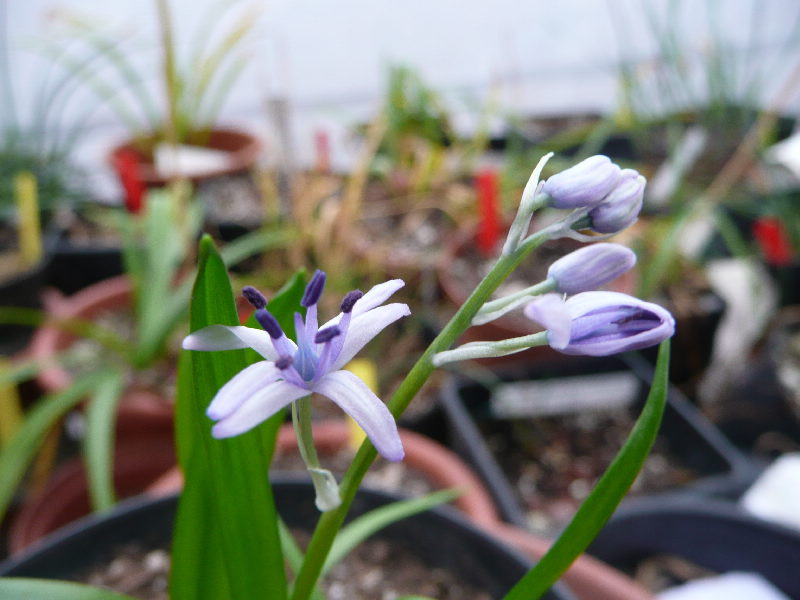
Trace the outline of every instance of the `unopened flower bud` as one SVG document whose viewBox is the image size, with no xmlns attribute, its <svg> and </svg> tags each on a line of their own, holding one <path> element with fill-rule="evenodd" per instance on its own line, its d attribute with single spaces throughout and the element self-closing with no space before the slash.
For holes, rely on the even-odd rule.
<svg viewBox="0 0 800 600">
<path fill-rule="evenodd" d="M 574 166 L 552 176 L 542 185 L 541 192 L 549 196 L 549 205 L 555 208 L 564 209 L 569 209 L 593 206 L 601 202 L 605 197 L 616 185 L 620 177 L 620 168 L 605 155 L 596 155 L 586 159 Z"/>
<path fill-rule="evenodd" d="M 568 294 L 574 294 L 586 291 L 594 290 L 623 274 L 636 264 L 636 254 L 627 247 L 612 243 L 596 243 L 581 248 L 555 261 L 548 270 L 548 278 L 553 280 L 556 284 L 555 291 Z"/>
<path fill-rule="evenodd" d="M 621 172 L 621 178 L 617 184 L 601 203 L 594 207 L 588 214 L 591 223 L 590 227 L 595 232 L 605 234 L 612 234 L 623 230 L 635 222 L 643 204 L 644 191 L 647 180 L 636 171 L 631 169 L 626 169 Z"/>
<path fill-rule="evenodd" d="M 552 348 L 566 354 L 589 356 L 606 356 L 653 346 L 672 336 L 675 328 L 674 318 L 664 307 L 620 293 L 607 291 L 590 291 L 573 296 L 565 301 L 557 294 L 547 294 L 530 303 L 525 310 L 525 315 L 546 328 L 548 342 Z"/>
</svg>

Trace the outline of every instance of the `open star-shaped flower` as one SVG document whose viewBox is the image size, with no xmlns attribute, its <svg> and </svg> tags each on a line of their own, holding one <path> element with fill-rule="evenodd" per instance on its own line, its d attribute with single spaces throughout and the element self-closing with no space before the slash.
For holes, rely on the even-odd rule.
<svg viewBox="0 0 800 600">
<path fill-rule="evenodd" d="M 218 438 L 232 437 L 251 429 L 294 401 L 316 392 L 329 398 L 356 421 L 381 455 L 392 462 L 402 459 L 404 454 L 394 418 L 385 405 L 359 377 L 342 368 L 373 338 L 388 325 L 411 313 L 409 307 L 403 303 L 382 304 L 405 284 L 401 279 L 391 280 L 375 286 L 365 294 L 356 290 L 347 294 L 341 304 L 341 314 L 320 327 L 318 323 L 317 304 L 324 287 L 326 277 L 323 271 L 317 271 L 307 286 L 301 304 L 307 309 L 305 320 L 299 313 L 295 314 L 296 343 L 287 337 L 275 318 L 266 310 L 266 298 L 252 287 L 244 288 L 243 294 L 256 309 L 255 316 L 263 330 L 241 326 L 210 325 L 189 335 L 183 341 L 183 349 L 209 351 L 251 348 L 266 359 L 247 367 L 237 374 L 218 391 L 207 409 L 207 415 L 216 422 L 211 433 Z"/>
</svg>

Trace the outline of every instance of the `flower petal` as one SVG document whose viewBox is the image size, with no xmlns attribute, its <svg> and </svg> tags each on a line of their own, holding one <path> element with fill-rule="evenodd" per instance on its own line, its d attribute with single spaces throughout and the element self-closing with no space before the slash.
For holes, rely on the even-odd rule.
<svg viewBox="0 0 800 600">
<path fill-rule="evenodd" d="M 206 411 L 207 416 L 214 420 L 224 419 L 231 414 L 252 395 L 263 387 L 281 378 L 281 371 L 270 361 L 261 361 L 245 368 L 228 381 L 216 394 Z"/>
<path fill-rule="evenodd" d="M 283 380 L 279 380 L 265 386 L 253 394 L 232 413 L 225 418 L 217 422 L 212 429 L 212 435 L 217 438 L 224 438 L 234 436 L 250 430 L 264 421 L 295 400 L 310 394 L 309 390 L 297 386 Z"/>
<path fill-rule="evenodd" d="M 330 368 L 335 370 L 340 368 L 351 360 L 364 346 L 386 327 L 395 321 L 410 314 L 410 309 L 406 304 L 394 303 L 384 306 L 380 306 L 353 318 L 350 324 L 340 352 Z"/>
<path fill-rule="evenodd" d="M 315 391 L 329 398 L 354 419 L 364 431 L 379 453 L 389 461 L 398 461 L 403 458 L 404 452 L 394 418 L 385 405 L 369 388 L 362 380 L 349 371 L 340 370 L 327 373 L 314 387 Z"/>
<path fill-rule="evenodd" d="M 353 317 L 363 314 L 383 304 L 388 298 L 405 285 L 403 279 L 393 279 L 377 285 L 372 288 L 358 300 L 354 303 L 351 315 Z M 338 325 L 341 321 L 344 313 L 340 313 L 318 328 L 324 329 L 333 325 Z"/>
<path fill-rule="evenodd" d="M 277 355 L 269 334 L 263 330 L 241 326 L 210 325 L 194 332 L 184 338 L 182 346 L 186 350 L 215 351 L 251 348 L 268 360 L 275 360 Z"/>
<path fill-rule="evenodd" d="M 402 279 L 394 279 L 374 286 L 367 292 L 354 304 L 353 311 L 353 317 L 357 316 L 381 305 L 398 290 L 402 288 L 405 284 Z"/>
<path fill-rule="evenodd" d="M 557 294 L 545 294 L 527 305 L 524 311 L 525 315 L 543 326 L 549 332 L 548 341 L 553 348 L 560 350 L 566 347 L 570 340 L 571 324 L 570 312 L 561 296 Z"/>
</svg>

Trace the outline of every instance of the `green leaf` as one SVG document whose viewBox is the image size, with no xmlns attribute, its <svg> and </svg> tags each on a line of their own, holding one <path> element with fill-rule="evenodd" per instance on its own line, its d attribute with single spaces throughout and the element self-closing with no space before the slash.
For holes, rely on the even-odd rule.
<svg viewBox="0 0 800 600">
<path fill-rule="evenodd" d="M 284 415 L 278 414 L 250 432 L 229 439 L 215 440 L 210 433 L 210 422 L 204 411 L 219 388 L 248 364 L 245 352 L 237 350 L 222 352 L 185 352 L 181 358 L 176 410 L 179 458 L 186 482 L 179 506 L 173 548 L 172 597 L 176 600 L 230 598 L 285 598 L 287 590 L 275 507 L 268 472 L 278 428 Z M 190 310 L 190 328 L 194 331 L 211 324 L 239 324 L 231 286 L 224 265 L 209 236 L 205 236 L 200 242 L 199 263 Z M 229 593 L 219 594 L 218 570 L 205 568 L 215 563 L 223 565 Z"/>
<path fill-rule="evenodd" d="M 506 596 L 505 600 L 534 600 L 541 597 L 559 578 L 579 555 L 586 549 L 612 515 L 636 478 L 655 440 L 659 429 L 667 398 L 670 342 L 666 340 L 660 345 L 656 369 L 650 391 L 642 411 L 624 445 L 588 497 L 581 505 L 573 519 L 539 562 L 533 566 Z"/>
<path fill-rule="evenodd" d="M 340 530 L 329 553 L 322 570 L 321 575 L 325 574 L 362 542 L 383 528 L 393 523 L 451 501 L 458 497 L 463 492 L 455 489 L 434 492 L 421 497 L 398 501 L 375 509 L 355 519 Z"/>
<path fill-rule="evenodd" d="M 29 465 L 47 434 L 63 415 L 81 401 L 93 389 L 109 377 L 107 372 L 96 372 L 77 380 L 75 384 L 63 391 L 43 397 L 36 404 L 27 414 L 24 423 L 0 452 L 0 521 L 2 521 L 6 511 Z"/>
<path fill-rule="evenodd" d="M 111 371 L 108 377 L 99 382 L 87 404 L 86 419 L 86 436 L 84 442 L 84 451 L 91 503 L 95 511 L 109 510 L 115 503 L 115 497 L 113 471 L 114 449 L 114 437 L 117 406 L 122 396 L 124 375 L 117 371 Z"/>
<path fill-rule="evenodd" d="M 133 597 L 103 589 L 71 582 L 22 578 L 0 578 L 0 600 L 40 599 L 55 600 L 135 600 Z"/>
</svg>

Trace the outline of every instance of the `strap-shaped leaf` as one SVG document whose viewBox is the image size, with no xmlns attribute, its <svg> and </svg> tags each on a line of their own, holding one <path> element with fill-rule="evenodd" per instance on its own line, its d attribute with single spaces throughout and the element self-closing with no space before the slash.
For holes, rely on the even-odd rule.
<svg viewBox="0 0 800 600">
<path fill-rule="evenodd" d="M 55 600 L 135 600 L 133 597 L 107 590 L 71 582 L 22 578 L 0 578 L 0 600 L 40 599 Z"/>
<path fill-rule="evenodd" d="M 537 564 L 533 566 L 506 596 L 504 600 L 536 600 L 551 587 L 573 562 L 589 545 L 612 515 L 636 478 L 656 438 L 666 404 L 668 389 L 669 339 L 660 345 L 655 373 L 645 405 L 628 438 L 617 455 L 563 532 Z"/>
<path fill-rule="evenodd" d="M 278 429 L 283 415 L 277 415 L 252 431 L 230 439 L 218 440 L 212 438 L 205 410 L 217 390 L 249 363 L 245 351 L 207 352 L 184 352 L 180 362 L 176 413 L 179 459 L 186 481 L 179 508 L 173 544 L 172 598 L 176 600 L 215 600 L 222 597 L 243 598 L 286 598 L 286 583 L 275 506 L 268 478 L 268 471 Z M 233 294 L 225 267 L 210 238 L 206 236 L 200 242 L 199 263 L 190 309 L 190 327 L 193 331 L 212 324 L 237 324 L 238 320 Z M 219 565 L 225 566 L 221 574 Z"/>
</svg>

